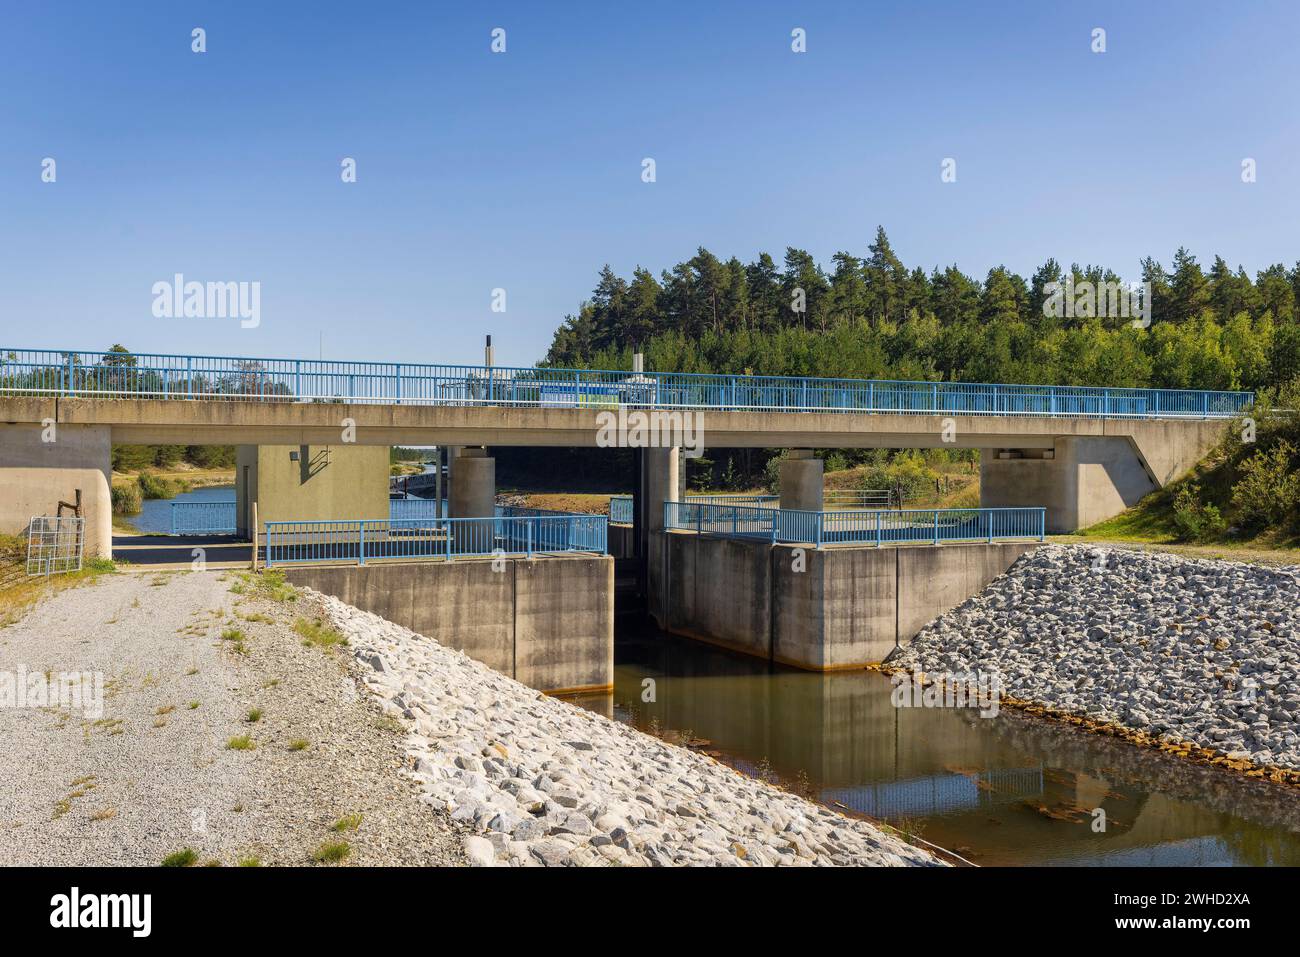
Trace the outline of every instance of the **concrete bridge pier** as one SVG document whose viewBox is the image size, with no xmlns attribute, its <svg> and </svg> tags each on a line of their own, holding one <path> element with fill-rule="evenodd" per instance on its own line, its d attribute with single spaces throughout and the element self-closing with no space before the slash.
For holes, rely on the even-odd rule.
<svg viewBox="0 0 1300 957">
<path fill-rule="evenodd" d="M 448 506 L 449 517 L 457 519 L 482 518 L 484 522 L 455 522 L 451 531 L 457 551 L 487 553 L 493 549 L 493 538 L 496 488 L 495 479 L 495 458 L 488 456 L 486 448 L 467 447 L 461 449 L 452 460 Z"/>
<path fill-rule="evenodd" d="M 0 424 L 0 533 L 24 536 L 33 516 L 57 515 L 59 501 L 74 503 L 80 489 L 84 532 L 83 555 L 87 558 L 112 556 L 111 456 L 111 426 L 56 423 L 50 418 L 47 423 Z"/>
<path fill-rule="evenodd" d="M 239 445 L 236 450 L 236 525 L 239 536 L 251 537 L 255 504 L 257 525 L 262 528 L 270 521 L 387 520 L 389 457 L 385 446 L 336 445 Z"/>
<path fill-rule="evenodd" d="M 646 603 L 649 614 L 658 621 L 664 621 L 663 595 L 665 591 L 664 540 L 664 528 L 663 503 L 681 501 L 680 486 L 682 474 L 681 450 L 677 447 L 667 448 L 647 448 L 642 451 L 640 480 L 634 502 L 636 533 L 644 548 L 644 565 L 646 573 Z"/>
<path fill-rule="evenodd" d="M 779 507 L 783 509 L 821 512 L 824 508 L 823 480 L 824 476 L 824 464 L 822 459 L 815 457 L 811 449 L 792 449 L 780 463 L 780 496 Z"/>
</svg>

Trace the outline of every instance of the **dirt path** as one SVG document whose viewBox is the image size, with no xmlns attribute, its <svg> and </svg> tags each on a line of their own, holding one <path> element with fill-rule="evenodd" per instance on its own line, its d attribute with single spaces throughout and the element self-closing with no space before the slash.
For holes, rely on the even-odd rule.
<svg viewBox="0 0 1300 957">
<path fill-rule="evenodd" d="M 402 730 L 357 692 L 345 655 L 321 644 L 307 645 L 293 627 L 301 614 L 286 593 L 250 586 L 229 573 L 135 573 L 105 575 L 99 582 L 57 593 L 0 633 L 0 753 L 7 771 L 0 785 L 0 862 L 12 864 L 159 864 L 167 855 L 189 848 L 198 862 L 305 864 L 329 844 L 332 857 L 347 863 L 379 865 L 461 863 L 460 837 L 444 813 L 420 801 L 418 788 L 399 773 L 403 757 Z M 17 677 L 44 686 L 46 673 L 87 673 L 84 699 L 43 701 L 29 686 L 25 701 L 14 701 Z"/>
</svg>

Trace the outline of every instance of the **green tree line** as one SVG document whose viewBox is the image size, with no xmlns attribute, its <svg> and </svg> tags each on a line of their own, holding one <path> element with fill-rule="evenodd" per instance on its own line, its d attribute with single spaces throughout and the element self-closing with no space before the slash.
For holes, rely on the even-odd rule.
<svg viewBox="0 0 1300 957">
<path fill-rule="evenodd" d="M 827 269 L 804 250 L 788 247 L 780 268 L 766 252 L 748 265 L 733 257 L 724 262 L 704 248 L 658 275 L 638 266 L 627 280 L 605 265 L 590 299 L 559 325 L 543 364 L 562 367 L 627 369 L 634 351 L 644 351 L 649 370 L 1102 386 L 1255 390 L 1300 376 L 1300 266 L 1271 265 L 1251 276 L 1217 256 L 1207 270 L 1183 247 L 1168 266 L 1147 257 L 1135 282 L 1150 283 L 1150 326 L 1135 326 L 1130 317 L 1063 316 L 1048 308 L 1053 283 L 1121 283 L 1125 279 L 1104 266 L 1062 266 L 1051 257 L 1027 279 L 999 265 L 981 281 L 953 266 L 929 271 L 902 264 L 881 227 L 863 257 L 838 251 Z"/>
</svg>

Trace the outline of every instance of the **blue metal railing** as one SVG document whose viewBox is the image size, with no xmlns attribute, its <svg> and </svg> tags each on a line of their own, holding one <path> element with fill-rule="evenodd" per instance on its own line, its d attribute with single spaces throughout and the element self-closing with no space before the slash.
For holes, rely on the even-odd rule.
<svg viewBox="0 0 1300 957">
<path fill-rule="evenodd" d="M 762 505 L 778 501 L 780 496 L 756 494 L 720 494 L 716 495 L 707 495 L 687 496 L 684 501 L 693 503 L 743 505 Z M 634 524 L 633 496 L 616 495 L 610 497 L 609 516 L 611 523 Z"/>
<path fill-rule="evenodd" d="M 131 397 L 282 402 L 324 402 L 610 408 L 622 406 L 664 409 L 683 409 L 1057 416 L 1105 418 L 1210 418 L 1235 416 L 1253 402 L 1254 393 L 1238 392 L 816 378 L 584 370 L 146 354 L 118 354 L 87 351 L 0 349 L 0 393 L 101 397 Z"/>
<path fill-rule="evenodd" d="M 447 500 L 413 498 L 389 500 L 389 520 L 447 518 Z"/>
<path fill-rule="evenodd" d="M 170 502 L 170 523 L 172 535 L 222 534 L 234 534 L 236 530 L 236 502 Z"/>
<path fill-rule="evenodd" d="M 561 552 L 582 552 L 607 553 L 607 518 L 602 515 L 553 515 L 545 516 L 500 516 L 492 518 L 438 518 L 430 519 L 267 522 L 264 530 L 266 566 L 316 562 L 347 562 L 360 564 L 383 559 L 452 559 L 471 556 L 520 555 Z"/>
<path fill-rule="evenodd" d="M 1000 508 L 867 510 L 816 512 L 744 506 L 710 505 L 685 502 L 664 502 L 664 527 L 724 537 L 762 539 L 773 543 L 809 543 L 816 546 L 853 543 L 879 546 L 900 543 L 942 543 L 1035 539 L 1041 541 L 1045 538 L 1045 508 Z"/>
</svg>

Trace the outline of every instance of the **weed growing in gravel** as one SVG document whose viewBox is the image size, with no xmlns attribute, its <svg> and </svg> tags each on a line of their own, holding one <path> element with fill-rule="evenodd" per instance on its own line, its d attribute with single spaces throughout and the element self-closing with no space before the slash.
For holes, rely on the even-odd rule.
<svg viewBox="0 0 1300 957">
<path fill-rule="evenodd" d="M 250 857 L 252 856 L 239 859 L 238 864 L 239 867 L 262 867 L 262 862 L 256 857 Z"/>
<path fill-rule="evenodd" d="M 250 723 L 257 723 L 261 718 L 264 712 L 259 708 L 253 708 L 248 711 L 246 715 L 246 721 Z"/>
<path fill-rule="evenodd" d="M 257 584 L 258 592 L 265 597 L 277 602 L 295 601 L 298 596 L 296 589 L 285 581 L 283 572 L 279 570 L 268 570 L 261 574 Z"/>
<path fill-rule="evenodd" d="M 52 819 L 57 819 L 67 813 L 71 808 L 73 800 L 83 797 L 96 787 L 95 775 L 85 775 L 77 778 L 70 782 L 69 786 L 72 790 L 63 798 L 56 802 Z"/>
<path fill-rule="evenodd" d="M 200 702 L 196 700 L 188 702 L 188 710 L 197 710 L 200 706 Z"/>
<path fill-rule="evenodd" d="M 175 707 L 172 705 L 168 705 L 157 708 L 155 712 L 156 716 L 164 716 L 174 711 Z"/>
<path fill-rule="evenodd" d="M 304 645 L 331 648 L 347 644 L 347 639 L 339 632 L 320 621 L 313 621 L 303 618 L 297 618 L 293 627 L 295 632 L 302 636 Z"/>
<path fill-rule="evenodd" d="M 347 857 L 351 851 L 350 845 L 345 841 L 331 841 L 323 844 L 312 853 L 312 860 L 318 863 L 332 863 L 340 861 Z"/>
<path fill-rule="evenodd" d="M 162 861 L 161 866 L 166 867 L 188 867 L 194 865 L 198 859 L 198 855 L 196 851 L 187 847 L 167 855 Z"/>
<path fill-rule="evenodd" d="M 273 623 L 274 619 L 269 616 L 259 613 L 244 615 L 236 616 L 247 622 L 258 623 Z"/>
<path fill-rule="evenodd" d="M 345 831 L 353 831 L 359 828 L 363 818 L 361 814 L 353 814 L 342 817 L 331 826 L 330 830 L 337 833 L 341 833 Z"/>
<path fill-rule="evenodd" d="M 309 742 L 305 739 L 298 738 L 291 741 L 288 746 L 288 749 L 295 752 L 304 750 L 309 747 Z"/>
<path fill-rule="evenodd" d="M 243 632 L 236 628 L 226 628 L 221 632 L 220 639 L 231 643 L 231 649 L 235 652 L 242 655 L 247 654 L 247 648 L 245 644 L 245 636 Z"/>
<path fill-rule="evenodd" d="M 166 727 L 168 723 L 165 718 L 156 718 L 153 723 L 153 728 L 157 729 L 161 728 Z"/>
<path fill-rule="evenodd" d="M 185 673 L 186 676 L 192 676 L 198 674 L 199 670 L 197 666 L 191 666 Z"/>
<path fill-rule="evenodd" d="M 276 687 L 280 683 L 278 679 L 269 679 L 261 686 L 265 689 Z"/>
<path fill-rule="evenodd" d="M 118 810 L 114 807 L 107 807 L 90 815 L 90 821 L 104 821 L 109 820 L 116 816 Z"/>
<path fill-rule="evenodd" d="M 230 738 L 225 747 L 229 750 L 245 751 L 255 749 L 256 746 L 250 735 L 246 735 L 237 736 Z"/>
</svg>

